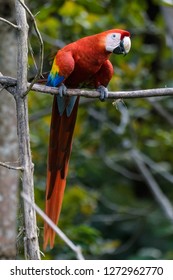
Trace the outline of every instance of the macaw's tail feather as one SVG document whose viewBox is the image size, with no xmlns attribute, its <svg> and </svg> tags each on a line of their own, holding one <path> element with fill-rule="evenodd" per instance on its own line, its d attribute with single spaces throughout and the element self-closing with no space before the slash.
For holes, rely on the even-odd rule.
<svg viewBox="0 0 173 280">
<path fill-rule="evenodd" d="M 64 193 L 65 186 L 66 184 L 66 180 L 61 178 L 60 172 L 58 171 L 55 185 L 52 193 L 50 198 L 46 198 L 46 203 L 46 207 L 45 211 L 49 218 L 56 224 L 57 224 L 59 217 L 61 209 L 62 202 Z M 50 239 L 50 247 L 53 248 L 54 244 L 55 234 L 54 230 L 45 222 L 44 227 L 44 248 L 45 250 Z M 49 183 L 51 175 L 51 174 L 48 170 L 47 179 L 48 183 Z M 48 194 L 46 194 L 46 197 L 47 197 Z"/>
<path fill-rule="evenodd" d="M 59 217 L 61 209 L 64 191 L 66 184 L 66 178 L 68 170 L 68 165 L 71 151 L 72 139 L 75 124 L 76 120 L 79 98 L 77 98 L 70 116 L 69 117 L 65 109 L 62 115 L 59 114 L 57 102 L 57 98 L 54 97 L 52 112 L 51 126 L 50 131 L 49 149 L 48 162 L 47 174 L 46 197 L 46 203 L 45 212 L 55 224 L 57 224 Z M 51 227 L 45 222 L 44 225 L 44 249 L 47 247 L 49 240 L 51 249 L 54 245 L 55 233 Z M 67 107 L 70 101 L 68 97 L 66 100 Z"/>
</svg>

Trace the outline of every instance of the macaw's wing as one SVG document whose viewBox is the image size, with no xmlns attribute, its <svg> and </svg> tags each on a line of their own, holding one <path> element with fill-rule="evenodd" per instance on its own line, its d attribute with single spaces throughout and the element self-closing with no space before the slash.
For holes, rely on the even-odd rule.
<svg viewBox="0 0 173 280">
<path fill-rule="evenodd" d="M 62 49 L 63 50 L 58 51 L 57 54 L 54 59 L 53 63 L 52 68 L 48 77 L 47 84 L 49 86 L 56 87 L 58 86 L 67 79 L 73 70 L 74 70 L 75 62 L 71 51 L 66 51 Z"/>
<path fill-rule="evenodd" d="M 48 86 L 57 87 L 61 85 L 63 82 L 64 84 L 66 80 L 70 75 L 73 71 L 75 66 L 75 61 L 73 57 L 72 52 L 71 50 L 67 50 L 61 49 L 63 50 L 58 51 L 57 55 L 55 56 L 51 71 L 50 72 L 48 77 L 47 84 Z M 61 116 L 66 108 L 67 113 L 68 117 L 70 115 L 74 105 L 76 101 L 76 97 L 66 98 L 61 98 L 63 97 L 59 95 L 57 96 L 58 110 Z"/>
</svg>

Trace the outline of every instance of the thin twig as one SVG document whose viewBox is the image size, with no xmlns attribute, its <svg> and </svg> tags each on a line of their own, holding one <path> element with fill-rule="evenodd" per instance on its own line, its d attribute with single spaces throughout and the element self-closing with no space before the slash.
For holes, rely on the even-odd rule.
<svg viewBox="0 0 173 280">
<path fill-rule="evenodd" d="M 16 170 L 23 170 L 25 169 L 21 166 L 14 166 L 1 162 L 0 161 L 0 166 L 2 166 L 9 169 Z"/>
<path fill-rule="evenodd" d="M 104 163 L 105 164 L 111 169 L 116 172 L 121 174 L 123 176 L 132 180 L 141 181 L 142 177 L 140 175 L 130 171 L 124 167 L 117 163 L 112 159 L 111 158 L 106 156 L 105 154 L 102 158 L 102 159 Z"/>
<path fill-rule="evenodd" d="M 82 260 L 84 260 L 84 258 L 82 254 L 80 246 L 76 246 L 60 229 L 60 228 L 57 227 L 52 221 L 37 205 L 31 201 L 27 195 L 23 192 L 21 192 L 21 195 L 27 203 L 29 203 L 33 208 L 47 223 L 68 246 L 76 253 L 77 259 Z"/>
<path fill-rule="evenodd" d="M 61 40 L 52 38 L 52 37 L 42 32 L 41 34 L 44 41 L 45 42 L 51 45 L 52 46 L 54 46 L 58 48 L 63 48 L 65 46 L 65 42 L 64 42 Z"/>
<path fill-rule="evenodd" d="M 153 107 L 161 117 L 163 117 L 172 127 L 173 125 L 173 118 L 171 113 L 170 113 L 165 109 L 163 109 L 165 108 L 160 105 L 162 104 L 160 104 L 154 99 L 150 99 L 148 100 L 150 104 L 152 104 Z"/>
<path fill-rule="evenodd" d="M 42 38 L 38 28 L 37 25 L 35 18 L 29 9 L 25 4 L 25 3 L 20 0 L 18 0 L 20 3 L 24 8 L 31 18 L 33 22 L 35 31 L 38 39 L 39 41 L 40 49 L 39 60 L 39 64 L 37 70 L 37 72 L 34 78 L 27 89 L 27 91 L 23 94 L 26 95 L 27 95 L 29 91 L 30 91 L 32 87 L 40 76 L 41 76 L 43 67 L 44 53 L 44 46 Z"/>
<path fill-rule="evenodd" d="M 16 29 L 20 30 L 22 28 L 20 26 L 16 25 L 9 21 L 1 17 L 0 16 L 0 21 L 1 21 L 7 24 Z"/>
<path fill-rule="evenodd" d="M 6 86 L 4 84 L 3 87 L 0 83 L 0 93 L 4 90 Z M 3 77 L 2 73 L 0 71 L 0 77 Z"/>
<path fill-rule="evenodd" d="M 132 150 L 131 155 L 139 170 L 141 174 L 142 174 L 145 181 L 149 187 L 153 194 L 160 207 L 162 208 L 164 212 L 166 217 L 173 223 L 173 208 L 171 203 L 169 200 L 162 191 L 156 181 L 147 167 L 143 161 L 138 151 L 136 150 Z"/>
<path fill-rule="evenodd" d="M 107 115 L 102 113 L 103 112 L 99 112 L 93 108 L 89 108 L 88 113 L 90 115 L 94 118 L 102 123 L 106 127 L 110 129 L 117 135 L 117 134 L 121 135 L 123 134 L 126 127 L 129 121 L 129 115 L 127 110 L 125 106 L 124 107 L 124 111 L 123 108 L 117 109 L 119 110 L 121 114 L 120 115 L 121 119 L 120 120 L 120 124 L 118 125 L 116 125 L 112 122 L 108 121 L 108 117 Z M 118 98 L 118 100 L 113 102 L 114 103 L 116 102 L 120 104 L 122 101 L 121 99 L 121 102 Z"/>
<path fill-rule="evenodd" d="M 154 172 L 158 174 L 164 178 L 168 181 L 172 183 L 173 183 L 173 175 L 164 168 L 161 163 L 157 163 L 153 161 L 150 157 L 145 154 L 144 155 L 141 151 L 140 154 L 140 156 L 145 164 L 149 166 Z"/>
<path fill-rule="evenodd" d="M 34 66 L 37 72 L 38 70 L 38 69 L 35 58 L 34 57 L 34 52 L 32 48 L 32 46 L 29 40 L 29 48 L 30 52 L 33 62 Z"/>
</svg>

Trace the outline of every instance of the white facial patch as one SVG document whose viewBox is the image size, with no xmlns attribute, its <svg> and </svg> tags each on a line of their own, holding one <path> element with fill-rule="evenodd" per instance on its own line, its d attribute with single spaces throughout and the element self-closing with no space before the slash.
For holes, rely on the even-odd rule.
<svg viewBox="0 0 173 280">
<path fill-rule="evenodd" d="M 106 38 L 106 50 L 110 52 L 113 52 L 114 49 L 119 46 L 121 40 L 120 37 L 121 39 L 121 34 L 119 33 L 110 33 L 112 34 L 108 34 Z"/>
</svg>

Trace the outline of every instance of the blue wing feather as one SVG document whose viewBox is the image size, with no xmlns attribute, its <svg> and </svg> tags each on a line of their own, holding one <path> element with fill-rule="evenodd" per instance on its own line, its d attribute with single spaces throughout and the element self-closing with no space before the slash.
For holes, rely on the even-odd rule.
<svg viewBox="0 0 173 280">
<path fill-rule="evenodd" d="M 50 72 L 49 77 L 48 75 L 47 86 L 49 86 L 56 87 L 61 84 L 64 79 L 64 77 L 59 75 L 57 72 L 55 75 Z"/>
<path fill-rule="evenodd" d="M 57 100 L 58 109 L 60 116 L 62 116 L 66 108 L 66 114 L 68 118 L 71 114 L 75 104 L 77 97 L 75 96 L 73 96 L 68 99 L 68 103 L 67 104 L 66 99 L 59 95 L 56 96 Z M 65 79 L 65 77 L 58 74 L 60 69 L 57 63 L 56 59 L 55 59 L 50 73 L 49 74 L 47 82 L 47 86 L 56 87 L 61 86 L 61 84 Z M 73 66 L 74 68 L 74 65 Z"/>
</svg>

